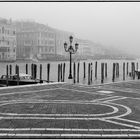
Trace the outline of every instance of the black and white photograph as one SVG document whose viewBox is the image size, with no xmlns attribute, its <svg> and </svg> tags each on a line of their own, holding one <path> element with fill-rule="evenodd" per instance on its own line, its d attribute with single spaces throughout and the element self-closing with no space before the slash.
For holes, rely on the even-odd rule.
<svg viewBox="0 0 140 140">
<path fill-rule="evenodd" d="M 140 139 L 140 2 L 112 2 L 114 1 L 106 2 L 101 1 L 99 2 L 56 2 L 38 2 L 3 2 L 0 2 L 0 139 Z"/>
</svg>

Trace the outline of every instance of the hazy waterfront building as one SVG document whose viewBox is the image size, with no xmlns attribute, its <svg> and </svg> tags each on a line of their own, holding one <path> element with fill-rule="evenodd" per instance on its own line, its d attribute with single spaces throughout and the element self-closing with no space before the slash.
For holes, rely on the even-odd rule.
<svg viewBox="0 0 140 140">
<path fill-rule="evenodd" d="M 49 56 L 51 55 L 55 55 L 56 54 L 55 43 L 55 34 L 52 29 L 48 26 L 34 22 L 16 22 L 17 32 L 17 58 L 35 59 L 37 58 L 40 59 L 45 59 Z"/>
<path fill-rule="evenodd" d="M 5 18 L 0 18 L 0 61 L 15 61 L 16 59 L 16 31 L 15 27 L 12 22 L 11 20 L 3 19 Z"/>
<path fill-rule="evenodd" d="M 53 29 L 55 33 L 55 44 L 56 48 L 55 46 L 56 50 L 56 54 L 59 55 L 67 55 L 69 54 L 65 52 L 64 47 L 64 43 L 67 42 L 69 47 L 69 37 L 72 35 L 74 38 L 75 40 L 75 37 L 73 33 L 66 31 L 55 29 L 53 27 Z"/>
</svg>

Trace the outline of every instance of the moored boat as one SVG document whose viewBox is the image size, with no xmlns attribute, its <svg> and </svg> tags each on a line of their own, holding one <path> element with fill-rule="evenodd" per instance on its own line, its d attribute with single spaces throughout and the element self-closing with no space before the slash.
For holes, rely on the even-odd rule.
<svg viewBox="0 0 140 140">
<path fill-rule="evenodd" d="M 43 83 L 43 81 L 38 79 L 33 79 L 31 75 L 20 73 L 19 75 L 15 74 L 16 75 L 7 75 L 9 76 L 5 75 L 2 75 L 0 79 L 0 85 L 7 85 L 11 86 L 18 85 L 23 85 L 32 84 Z"/>
</svg>

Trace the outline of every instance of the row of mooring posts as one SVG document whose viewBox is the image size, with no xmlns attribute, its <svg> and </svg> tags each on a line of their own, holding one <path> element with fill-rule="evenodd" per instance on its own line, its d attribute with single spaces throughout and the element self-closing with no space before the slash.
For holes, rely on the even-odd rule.
<svg viewBox="0 0 140 140">
<path fill-rule="evenodd" d="M 58 65 L 58 82 L 64 82 L 65 80 L 65 70 L 66 64 L 65 63 L 61 64 L 63 63 L 59 64 Z"/>
<path fill-rule="evenodd" d="M 74 61 L 73 66 L 73 83 L 76 83 L 76 80 L 78 84 L 80 81 L 79 76 L 80 78 L 80 73 L 79 75 L 80 69 L 80 62 L 78 62 L 77 67 L 77 72 L 76 71 L 76 63 Z M 75 75 L 77 74 L 77 76 Z M 85 66 L 84 65 L 84 67 L 85 67 Z M 77 78 L 77 81 L 76 79 Z"/>
<path fill-rule="evenodd" d="M 6 86 L 9 86 L 9 81 L 10 77 L 12 74 L 12 65 L 6 65 Z M 17 74 L 17 85 L 19 85 L 19 66 L 17 64 L 15 67 L 15 74 Z"/>
</svg>

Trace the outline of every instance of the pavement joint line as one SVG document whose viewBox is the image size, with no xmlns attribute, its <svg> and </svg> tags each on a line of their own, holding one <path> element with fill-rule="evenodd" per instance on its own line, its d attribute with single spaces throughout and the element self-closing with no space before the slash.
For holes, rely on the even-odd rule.
<svg viewBox="0 0 140 140">
<path fill-rule="evenodd" d="M 128 98 L 126 97 L 122 97 L 118 98 L 109 100 L 103 101 L 103 103 L 107 102 L 111 102 L 116 100 L 120 100 Z"/>
<path fill-rule="evenodd" d="M 128 131 L 132 132 L 130 131 L 135 132 L 139 132 L 140 130 L 140 129 L 87 129 L 73 128 L 14 128 L 16 129 L 10 128 L 0 128 L 0 131 L 34 131 L 34 130 L 38 131 L 42 130 L 42 131 L 46 130 L 51 131 L 92 131 L 90 132 L 94 131 L 92 132 L 96 131 L 94 132 L 98 131 L 102 131 L 109 132 L 107 131 L 111 132 L 109 131 L 115 132 L 113 131 L 118 132 L 116 131 L 122 132 L 120 131 L 124 132 L 122 131 L 126 132 Z"/>
<path fill-rule="evenodd" d="M 118 122 L 112 121 L 113 120 L 100 119 L 101 120 L 106 122 L 113 123 L 119 125 L 125 126 L 133 128 L 140 129 L 140 127 L 139 127 L 132 125 Z"/>
<path fill-rule="evenodd" d="M 127 119 L 121 118 L 115 118 L 113 119 L 120 120 L 133 123 L 140 124 L 140 122 Z"/>
</svg>

